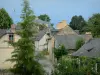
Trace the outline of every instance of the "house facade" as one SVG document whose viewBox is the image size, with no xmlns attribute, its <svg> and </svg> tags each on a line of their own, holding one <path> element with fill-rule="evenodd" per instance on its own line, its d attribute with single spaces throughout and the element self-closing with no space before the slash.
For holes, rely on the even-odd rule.
<svg viewBox="0 0 100 75">
<path fill-rule="evenodd" d="M 12 63 L 8 61 L 9 62 L 4 62 L 8 59 L 11 58 L 11 52 L 15 49 L 7 42 L 11 41 L 15 42 L 19 40 L 20 38 L 20 36 L 15 33 L 14 29 L 14 25 L 13 24 L 10 30 L 2 29 L 0 29 L 0 69 L 7 69 L 13 66 L 13 64 Z"/>
<path fill-rule="evenodd" d="M 38 51 L 42 51 L 48 49 L 48 40 L 50 33 L 49 28 L 47 28 L 41 31 L 36 35 L 35 42 L 35 50 Z"/>
</svg>

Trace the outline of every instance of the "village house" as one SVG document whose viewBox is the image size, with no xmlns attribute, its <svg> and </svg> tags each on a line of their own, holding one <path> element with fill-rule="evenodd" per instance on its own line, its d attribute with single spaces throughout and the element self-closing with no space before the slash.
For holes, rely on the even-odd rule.
<svg viewBox="0 0 100 75">
<path fill-rule="evenodd" d="M 11 41 L 16 42 L 20 39 L 20 37 L 17 33 L 16 35 L 16 31 L 21 30 L 21 27 L 18 25 L 13 25 L 15 24 L 11 25 L 11 28 L 9 29 L 0 29 L 0 69 L 7 69 L 13 66 L 13 64 L 12 63 L 8 61 L 6 62 L 7 59 L 11 58 L 11 53 L 14 49 L 13 46 L 12 46 L 7 42 Z M 44 24 L 48 26 L 49 24 L 49 23 L 36 18 L 34 21 L 35 23 Z M 37 40 L 36 39 L 36 41 L 37 41 Z"/>
<path fill-rule="evenodd" d="M 7 42 L 15 42 L 19 40 L 20 38 L 20 36 L 16 34 L 15 29 L 15 25 L 11 25 L 11 29 L 7 30 L 8 29 L 0 29 L 0 69 L 6 69 L 10 68 L 13 64 L 10 62 L 4 62 L 11 57 L 11 52 L 15 49 Z"/>
<path fill-rule="evenodd" d="M 49 31 L 50 33 L 49 28 L 45 28 L 45 29 L 40 31 L 36 36 L 35 41 L 35 50 L 38 51 L 46 50 L 48 48 L 48 44 L 47 46 L 48 43 L 48 40 L 47 40 L 49 37 L 50 34 Z"/>
<path fill-rule="evenodd" d="M 88 32 L 85 34 L 79 34 L 79 31 L 78 30 L 74 30 L 67 24 L 65 20 L 63 20 L 63 21 L 57 24 L 57 28 L 55 28 L 59 31 L 55 34 L 57 35 L 54 35 L 55 41 L 54 39 L 55 43 L 54 45 L 56 45 L 53 47 L 58 48 L 59 45 L 64 45 L 66 49 L 70 50 L 69 53 L 71 50 L 75 50 L 76 48 L 76 41 L 82 38 L 82 40 L 83 38 L 85 42 L 92 38 L 92 34 L 89 32 Z"/>
<path fill-rule="evenodd" d="M 53 58 L 53 52 L 52 52 L 54 48 L 58 48 L 58 46 L 62 44 L 63 45 L 64 45 L 66 49 L 71 50 L 69 52 L 76 49 L 76 41 L 80 39 L 81 38 L 85 40 L 85 42 L 92 38 L 91 32 L 90 34 L 89 32 L 85 34 L 79 34 L 78 30 L 75 30 L 75 31 L 67 24 L 65 20 L 61 21 L 63 22 L 59 22 L 56 26 L 56 30 L 55 28 L 51 29 L 52 28 L 48 27 L 45 29 L 41 31 L 37 34 L 35 43 L 36 51 L 39 51 L 48 50 L 50 59 L 52 60 Z M 48 33 L 49 35 L 50 36 L 47 35 Z M 49 39 L 49 40 L 46 39 L 50 38 Z"/>
</svg>

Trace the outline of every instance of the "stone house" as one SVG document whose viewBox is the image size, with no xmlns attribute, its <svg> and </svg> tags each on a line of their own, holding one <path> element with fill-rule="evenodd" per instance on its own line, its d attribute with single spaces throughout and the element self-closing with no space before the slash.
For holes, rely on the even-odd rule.
<svg viewBox="0 0 100 75">
<path fill-rule="evenodd" d="M 55 40 L 55 47 L 56 47 L 60 44 L 64 44 L 66 48 L 71 49 L 75 49 L 75 45 L 77 40 L 81 38 L 82 38 L 86 41 L 85 42 L 92 38 L 92 37 L 91 33 L 81 34 L 78 33 L 78 30 L 74 30 L 67 24 L 65 20 L 63 20 L 63 21 L 57 24 L 57 28 L 58 32 L 57 32 L 55 36 L 54 34 Z"/>
<path fill-rule="evenodd" d="M 7 30 L 8 29 L 0 29 L 0 69 L 6 69 L 11 67 L 12 65 L 12 63 L 10 62 L 4 62 L 11 57 L 11 52 L 15 49 L 7 42 L 11 41 L 15 42 L 19 40 L 20 38 L 20 36 L 15 33 L 15 25 L 11 25 L 11 29 Z"/>
</svg>

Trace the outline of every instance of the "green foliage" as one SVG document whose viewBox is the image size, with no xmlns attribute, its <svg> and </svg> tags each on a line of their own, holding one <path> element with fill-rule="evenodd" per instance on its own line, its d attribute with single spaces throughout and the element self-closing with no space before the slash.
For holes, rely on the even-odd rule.
<svg viewBox="0 0 100 75">
<path fill-rule="evenodd" d="M 18 33 L 19 34 L 21 38 L 16 42 L 12 43 L 12 45 L 13 45 L 15 49 L 12 53 L 12 55 L 11 59 L 8 59 L 12 62 L 15 62 L 15 64 L 12 69 L 13 72 L 16 73 L 23 75 L 44 75 L 44 71 L 42 67 L 38 62 L 39 61 L 36 61 L 35 57 L 35 53 L 34 38 L 33 40 L 34 35 L 36 32 L 36 27 L 33 21 L 35 18 L 35 17 L 31 9 L 30 9 L 28 0 L 23 0 L 24 4 L 23 2 L 23 8 L 21 18 L 22 18 L 22 22 L 20 23 L 21 29 Z"/>
<path fill-rule="evenodd" d="M 98 74 L 97 74 L 95 69 L 95 65 L 98 59 L 94 59 L 85 57 L 75 58 L 67 56 L 62 57 L 58 62 L 56 66 L 55 64 L 55 69 L 52 75 L 100 75 Z"/>
<path fill-rule="evenodd" d="M 68 50 L 63 46 L 65 45 L 59 45 L 59 47 L 54 49 L 54 54 L 58 61 L 59 59 L 60 58 L 64 55 L 67 55 L 68 54 Z"/>
<path fill-rule="evenodd" d="M 7 12 L 3 7 L 1 10 L 0 8 L 0 28 L 3 29 L 7 29 L 11 27 L 11 24 L 13 24 L 13 21 Z"/>
<path fill-rule="evenodd" d="M 78 72 L 78 64 L 72 61 L 74 61 L 72 58 L 68 57 L 62 57 L 58 62 L 56 66 L 55 65 L 54 75 L 78 75 L 77 73 L 75 74 L 75 72 Z M 77 66 L 75 67 L 73 69 L 73 66 Z"/>
<path fill-rule="evenodd" d="M 85 28 L 87 25 L 84 19 L 81 15 L 79 16 L 75 16 L 77 15 L 73 16 L 70 23 L 70 27 L 75 30 L 79 30 L 81 32 L 79 33 L 85 32 Z"/>
<path fill-rule="evenodd" d="M 76 49 L 77 51 L 80 47 L 81 49 L 81 45 L 82 47 L 85 42 L 84 39 L 80 38 L 82 39 L 78 39 L 76 42 Z"/>
<path fill-rule="evenodd" d="M 43 29 L 47 28 L 47 26 L 43 24 L 40 24 L 39 26 L 39 30 L 45 30 Z"/>
<path fill-rule="evenodd" d="M 43 14 L 43 15 L 38 16 L 38 18 L 44 21 L 49 22 L 50 22 L 51 19 L 50 18 L 47 14 Z"/>
<path fill-rule="evenodd" d="M 88 28 L 92 33 L 94 37 L 100 37 L 100 13 L 96 13 L 98 14 L 94 14 L 93 16 L 89 18 L 88 23 Z"/>
</svg>

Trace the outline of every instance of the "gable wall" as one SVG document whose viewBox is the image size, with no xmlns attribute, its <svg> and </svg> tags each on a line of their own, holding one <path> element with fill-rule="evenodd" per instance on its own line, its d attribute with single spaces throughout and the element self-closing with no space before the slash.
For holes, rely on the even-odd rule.
<svg viewBox="0 0 100 75">
<path fill-rule="evenodd" d="M 47 48 L 47 45 L 44 45 L 48 42 L 46 40 L 48 37 L 46 33 L 41 39 L 42 40 L 36 41 L 35 42 L 36 51 L 41 51 Z"/>
<path fill-rule="evenodd" d="M 9 41 L 9 37 L 8 34 L 5 35 L 0 38 L 0 69 L 7 69 L 13 66 L 14 65 L 10 62 L 6 62 L 4 61 L 8 59 L 11 58 L 11 52 L 15 49 L 10 45 L 9 45 L 7 41 Z M 14 37 L 14 41 L 18 41 L 18 39 L 20 39 L 19 35 L 14 34 L 15 36 Z"/>
</svg>

